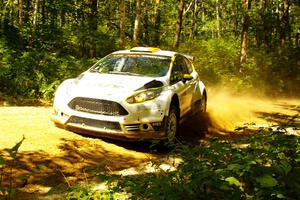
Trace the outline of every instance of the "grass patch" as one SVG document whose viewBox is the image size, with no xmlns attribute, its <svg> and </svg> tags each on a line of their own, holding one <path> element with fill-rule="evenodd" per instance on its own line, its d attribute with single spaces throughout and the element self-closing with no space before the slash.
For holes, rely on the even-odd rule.
<svg viewBox="0 0 300 200">
<path fill-rule="evenodd" d="M 208 140 L 204 140 L 198 145 L 193 147 L 186 145 L 177 145 L 169 156 L 181 157 L 183 161 L 178 167 L 176 171 L 160 171 L 156 173 L 151 173 L 139 175 L 127 176 L 112 175 L 103 173 L 100 178 L 107 181 L 110 194 L 126 193 L 129 199 L 297 199 L 300 195 L 300 137 L 293 135 L 287 135 L 282 129 L 278 130 L 261 129 L 258 134 L 251 135 L 246 137 L 233 137 L 229 140 L 221 137 L 215 137 Z M 85 192 L 86 196 L 93 199 L 94 193 Z M 75 189 L 72 193 L 74 196 Z"/>
</svg>

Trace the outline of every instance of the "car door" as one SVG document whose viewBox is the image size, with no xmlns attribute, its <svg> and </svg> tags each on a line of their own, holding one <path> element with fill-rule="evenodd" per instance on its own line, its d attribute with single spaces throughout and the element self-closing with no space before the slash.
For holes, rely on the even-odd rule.
<svg viewBox="0 0 300 200">
<path fill-rule="evenodd" d="M 190 93 L 190 84 L 186 82 L 183 81 L 184 74 L 185 74 L 187 70 L 185 62 L 183 56 L 179 55 L 177 55 L 174 60 L 170 78 L 170 84 L 172 88 L 173 91 L 177 94 L 179 99 L 180 109 L 181 116 L 185 114 L 189 111 L 190 103 L 192 98 L 189 93 Z"/>
<path fill-rule="evenodd" d="M 187 93 L 188 97 L 187 98 L 187 102 L 189 105 L 189 111 L 192 107 L 193 101 L 197 85 L 198 81 L 198 78 L 197 73 L 194 72 L 191 61 L 189 61 L 185 56 L 184 59 L 185 65 L 182 65 L 185 67 L 184 72 L 186 74 L 188 74 L 192 76 L 193 78 L 191 80 L 187 80 L 185 84 L 187 84 L 189 89 L 188 89 Z"/>
</svg>

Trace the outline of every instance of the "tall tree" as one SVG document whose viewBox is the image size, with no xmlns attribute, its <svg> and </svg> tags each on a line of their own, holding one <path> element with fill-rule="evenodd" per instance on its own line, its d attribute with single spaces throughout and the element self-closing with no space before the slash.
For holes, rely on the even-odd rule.
<svg viewBox="0 0 300 200">
<path fill-rule="evenodd" d="M 147 45 L 149 45 L 149 30 L 148 26 L 149 28 L 148 19 L 148 1 L 144 0 L 146 1 L 143 1 L 143 23 L 144 27 L 143 36 L 143 42 Z"/>
<path fill-rule="evenodd" d="M 198 6 L 198 0 L 193 0 L 192 15 L 191 28 L 190 39 L 193 39 L 191 40 L 195 39 L 196 34 L 197 34 L 198 16 L 200 10 Z"/>
<path fill-rule="evenodd" d="M 32 30 L 31 35 L 30 46 L 33 46 L 36 40 L 36 34 L 37 28 L 38 18 L 39 4 L 40 0 L 35 0 L 34 3 L 34 8 L 32 22 Z"/>
<path fill-rule="evenodd" d="M 219 0 L 216 0 L 216 21 L 217 25 L 216 23 L 217 28 L 216 26 L 217 30 L 217 37 L 220 38 L 221 37 L 220 28 L 220 13 L 219 8 L 220 10 L 219 6 L 220 8 L 219 4 Z"/>
<path fill-rule="evenodd" d="M 90 0 L 90 7 L 91 13 L 89 19 L 90 33 L 92 37 L 92 40 L 90 42 L 91 47 L 89 49 L 89 57 L 94 58 L 92 57 L 96 57 L 96 46 L 97 28 L 98 23 L 97 20 L 97 13 L 98 15 L 97 2 L 98 4 L 97 0 Z"/>
<path fill-rule="evenodd" d="M 249 11 L 251 5 L 250 4 L 250 0 L 243 0 L 243 7 L 244 13 L 242 25 L 241 42 L 240 59 L 240 63 L 243 64 L 247 62 L 247 57 L 248 57 L 247 53 L 248 49 L 248 40 L 249 22 L 249 15 L 248 11 Z"/>
<path fill-rule="evenodd" d="M 141 22 L 142 14 L 141 10 L 142 0 L 136 0 L 136 13 L 134 25 L 133 42 L 133 46 L 138 46 L 140 30 L 141 26 Z"/>
<path fill-rule="evenodd" d="M 120 43 L 119 45 L 120 49 L 124 49 L 126 44 L 126 32 L 125 34 L 126 28 L 126 7 L 125 0 L 120 0 Z"/>
<path fill-rule="evenodd" d="M 175 38 L 173 46 L 173 48 L 178 49 L 180 41 L 180 37 L 182 29 L 183 15 L 185 4 L 185 0 L 177 0 L 178 2 L 177 13 L 178 11 L 176 22 L 176 29 Z"/>
<path fill-rule="evenodd" d="M 291 4 L 290 0 L 283 0 L 281 7 L 281 12 L 282 14 L 280 20 L 280 38 L 281 46 L 285 46 L 286 42 L 286 35 L 287 33 L 290 34 L 289 16 L 290 8 L 290 4 Z"/>
<path fill-rule="evenodd" d="M 18 22 L 19 26 L 19 37 L 21 49 L 23 49 L 24 45 L 23 36 L 23 30 L 24 20 L 23 22 L 24 16 L 24 2 L 23 0 L 19 0 L 19 18 Z"/>
<path fill-rule="evenodd" d="M 161 13 L 160 4 L 160 0 L 155 0 L 154 11 L 154 44 L 155 46 L 159 46 L 160 44 L 160 29 Z"/>
</svg>

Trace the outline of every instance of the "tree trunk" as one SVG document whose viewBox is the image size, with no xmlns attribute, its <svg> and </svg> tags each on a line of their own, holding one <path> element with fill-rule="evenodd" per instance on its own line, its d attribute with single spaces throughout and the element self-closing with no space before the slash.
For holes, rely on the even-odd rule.
<svg viewBox="0 0 300 200">
<path fill-rule="evenodd" d="M 237 4 L 235 0 L 233 3 L 233 10 L 234 14 L 233 19 L 234 17 L 233 21 L 234 25 L 234 31 L 233 29 L 235 36 L 236 36 L 240 35 L 238 33 L 238 12 L 239 8 L 238 7 L 238 2 Z"/>
<path fill-rule="evenodd" d="M 217 30 L 217 37 L 220 38 L 221 37 L 220 30 L 220 20 L 219 5 L 219 0 L 216 0 L 216 16 L 217 28 L 216 26 Z"/>
<path fill-rule="evenodd" d="M 23 29 L 24 21 L 23 22 L 24 16 L 24 11 L 23 6 L 24 8 L 24 2 L 23 0 L 19 0 L 19 18 L 18 22 L 19 26 L 19 40 L 21 49 L 25 48 L 24 47 L 23 33 Z"/>
<path fill-rule="evenodd" d="M 60 12 L 60 17 L 61 21 L 60 19 L 61 22 L 60 23 L 61 27 L 64 27 L 66 21 L 65 20 L 65 11 L 62 9 Z"/>
<path fill-rule="evenodd" d="M 290 34 L 289 16 L 290 4 L 291 3 L 290 0 L 283 0 L 282 9 L 282 15 L 280 21 L 280 40 L 282 48 L 284 45 L 285 47 L 286 41 L 286 35 L 289 34 Z"/>
<path fill-rule="evenodd" d="M 1 29 L 0 29 L 3 33 L 4 31 L 5 26 L 6 12 L 6 5 L 4 5 L 4 2 L 2 2 L 3 6 L 2 12 L 1 15 L 2 13 L 1 20 Z"/>
<path fill-rule="evenodd" d="M 30 16 L 29 14 L 31 11 L 30 7 L 31 3 L 29 0 L 24 0 L 24 24 L 30 23 L 31 19 L 30 20 Z"/>
<path fill-rule="evenodd" d="M 89 23 L 90 28 L 92 37 L 92 41 L 90 41 L 90 45 L 91 45 L 89 49 L 89 57 L 92 58 L 96 57 L 96 46 L 97 28 L 97 11 L 98 13 L 97 6 L 98 4 L 97 0 L 90 0 L 90 4 L 91 14 L 90 16 Z"/>
<path fill-rule="evenodd" d="M 194 0 L 193 4 L 192 13 L 191 29 L 190 40 L 193 40 L 195 37 L 197 33 L 197 19 L 199 11 L 198 6 L 198 1 L 196 0 Z"/>
<path fill-rule="evenodd" d="M 269 17 L 269 12 L 268 14 L 269 10 L 268 12 L 269 3 L 268 0 L 264 0 L 264 2 L 262 3 L 264 15 L 263 13 L 263 30 L 264 40 L 263 38 L 264 46 L 269 49 L 272 44 L 272 30 L 270 24 L 271 23 L 267 20 Z"/>
<path fill-rule="evenodd" d="M 180 41 L 180 37 L 182 29 L 183 15 L 183 13 L 185 5 L 185 0 L 178 0 L 179 2 L 178 6 L 177 10 L 178 8 L 178 13 L 176 23 L 176 29 L 175 38 L 173 46 L 174 49 L 178 49 Z"/>
<path fill-rule="evenodd" d="M 144 24 L 143 38 L 143 42 L 147 45 L 149 45 L 149 37 L 148 22 L 148 5 L 147 1 L 144 1 L 143 4 L 144 10 L 143 14 L 144 12 L 143 22 L 144 20 L 143 26 Z"/>
<path fill-rule="evenodd" d="M 42 0 L 41 7 L 41 21 L 42 25 L 45 25 L 46 23 L 46 9 L 45 0 Z"/>
<path fill-rule="evenodd" d="M 244 13 L 243 20 L 242 28 L 241 41 L 240 59 L 240 63 L 243 64 L 245 64 L 247 61 L 247 57 L 248 43 L 248 39 L 249 21 L 249 17 L 248 12 L 250 8 L 250 1 L 248 0 L 243 0 L 243 4 L 245 15 Z"/>
<path fill-rule="evenodd" d="M 125 33 L 126 27 L 126 7 L 125 0 L 120 0 L 120 45 L 119 43 L 120 49 L 124 49 L 126 44 L 126 37 Z"/>
<path fill-rule="evenodd" d="M 299 42 L 300 39 L 300 32 L 298 32 L 296 33 L 295 42 L 295 46 L 298 47 L 299 45 L 300 40 Z"/>
<path fill-rule="evenodd" d="M 36 33 L 37 25 L 38 17 L 39 1 L 41 0 L 35 0 L 34 7 L 33 15 L 32 26 L 32 31 L 31 35 L 30 46 L 34 46 L 33 45 L 36 39 Z"/>
<path fill-rule="evenodd" d="M 136 0 L 136 14 L 134 26 L 133 41 L 133 46 L 138 46 L 139 40 L 138 42 L 139 38 L 139 34 L 141 25 L 142 12 L 141 14 L 141 6 L 142 0 Z"/>
<path fill-rule="evenodd" d="M 160 19 L 161 21 L 160 12 L 161 12 L 160 7 L 160 0 L 155 0 L 155 4 L 154 17 L 154 44 L 155 46 L 159 46 L 160 44 Z"/>
</svg>

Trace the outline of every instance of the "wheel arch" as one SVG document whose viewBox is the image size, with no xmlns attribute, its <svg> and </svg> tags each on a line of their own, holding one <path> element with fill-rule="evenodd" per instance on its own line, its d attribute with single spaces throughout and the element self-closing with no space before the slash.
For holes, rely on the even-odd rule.
<svg viewBox="0 0 300 200">
<path fill-rule="evenodd" d="M 207 93 L 205 88 L 202 93 L 202 98 L 205 97 L 206 102 L 207 100 Z"/>
<path fill-rule="evenodd" d="M 175 105 L 173 106 L 177 107 L 178 111 L 178 116 L 180 116 L 180 107 L 179 98 L 177 94 L 173 94 L 172 99 L 171 97 L 170 104 L 169 103 L 168 107 L 165 113 L 166 113 L 167 116 L 170 110 L 171 105 Z"/>
<path fill-rule="evenodd" d="M 198 101 L 202 100 L 202 99 L 205 94 L 206 100 L 207 98 L 207 94 L 205 86 L 202 81 L 199 80 L 195 88 L 193 97 L 192 102 L 193 103 L 197 102 Z"/>
</svg>

